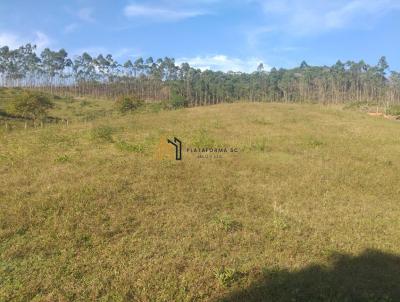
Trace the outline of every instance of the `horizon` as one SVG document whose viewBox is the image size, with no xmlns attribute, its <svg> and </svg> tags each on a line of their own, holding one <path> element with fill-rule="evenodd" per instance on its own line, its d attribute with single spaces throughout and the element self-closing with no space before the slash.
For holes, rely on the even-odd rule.
<svg viewBox="0 0 400 302">
<path fill-rule="evenodd" d="M 288 69 L 298 67 L 303 60 L 313 66 L 332 66 L 338 61 L 364 61 L 370 65 L 374 65 L 385 55 L 392 70 L 400 70 L 400 56 L 396 51 L 400 44 L 396 36 L 399 22 L 400 2 L 389 0 L 373 1 L 367 0 L 339 1 L 333 4 L 325 0 L 316 4 L 308 0 L 265 1 L 255 0 L 243 1 L 207 0 L 186 1 L 182 0 L 171 3 L 164 1 L 117 1 L 111 5 L 105 1 L 77 0 L 62 5 L 46 0 L 36 4 L 19 0 L 0 3 L 0 13 L 4 16 L 0 22 L 0 45 L 15 48 L 27 43 L 37 44 L 39 52 L 47 47 L 53 50 L 64 48 L 71 58 L 84 52 L 93 56 L 111 54 L 120 63 L 140 57 L 146 58 L 151 56 L 155 58 L 173 57 L 178 65 L 185 62 L 200 70 L 253 72 L 261 62 L 267 71 L 274 67 Z"/>
</svg>

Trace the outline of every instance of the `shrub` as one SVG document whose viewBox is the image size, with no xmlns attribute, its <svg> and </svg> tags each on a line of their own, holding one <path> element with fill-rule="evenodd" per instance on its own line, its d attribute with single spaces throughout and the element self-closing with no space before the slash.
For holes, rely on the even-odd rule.
<svg viewBox="0 0 400 302">
<path fill-rule="evenodd" d="M 174 92 L 171 94 L 170 103 L 172 108 L 175 109 L 187 107 L 188 103 L 184 97 Z"/>
<path fill-rule="evenodd" d="M 12 112 L 25 118 L 30 118 L 34 120 L 43 119 L 47 114 L 48 110 L 54 107 L 54 104 L 47 95 L 37 92 L 24 92 L 19 96 L 14 99 L 11 103 L 10 108 Z"/>
<path fill-rule="evenodd" d="M 400 116 L 400 105 L 394 105 L 390 106 L 387 110 L 387 114 L 398 116 Z"/>
<path fill-rule="evenodd" d="M 126 96 L 119 98 L 116 102 L 116 106 L 119 112 L 120 111 L 122 113 L 131 112 L 137 109 L 142 106 L 144 102 L 141 100 L 130 97 L 127 97 Z"/>
</svg>

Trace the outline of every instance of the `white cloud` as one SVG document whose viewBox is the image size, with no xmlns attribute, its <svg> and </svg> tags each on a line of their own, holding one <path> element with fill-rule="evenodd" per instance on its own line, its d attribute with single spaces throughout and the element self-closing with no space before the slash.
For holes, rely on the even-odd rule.
<svg viewBox="0 0 400 302">
<path fill-rule="evenodd" d="M 365 20 L 371 21 L 382 16 L 391 11 L 400 9 L 400 1 L 396 0 L 341 0 L 333 1 L 323 0 L 319 1 L 307 0 L 254 0 L 261 5 L 265 14 L 273 20 L 273 27 L 278 31 L 302 36 L 307 35 L 318 34 L 333 30 L 355 26 L 369 26 L 371 22 L 365 22 Z"/>
<path fill-rule="evenodd" d="M 152 18 L 160 20 L 171 20 L 169 21 L 179 20 L 196 17 L 207 14 L 205 11 L 199 10 L 191 10 L 175 9 L 163 7 L 143 5 L 137 4 L 132 4 L 124 7 L 124 12 L 125 16 L 130 17 L 145 17 Z"/>
<path fill-rule="evenodd" d="M 263 63 L 266 70 L 271 68 L 260 59 L 258 58 L 252 58 L 242 59 L 233 57 L 229 57 L 225 55 L 215 55 L 213 56 L 200 56 L 189 58 L 180 58 L 176 60 L 177 64 L 187 63 L 191 66 L 203 70 L 210 70 L 221 71 L 228 72 L 226 71 L 244 72 L 251 72 L 255 71 L 260 63 Z"/>
<path fill-rule="evenodd" d="M 33 42 L 33 44 L 35 44 L 39 50 L 43 49 L 47 47 L 51 44 L 50 38 L 44 33 L 40 31 L 36 31 L 35 33 L 36 37 Z"/>
<path fill-rule="evenodd" d="M 47 47 L 51 44 L 51 39 L 44 33 L 40 31 L 37 31 L 28 36 L 22 36 L 14 33 L 8 32 L 6 32 L 0 33 L 0 46 L 8 46 L 13 49 L 17 48 L 25 44 L 30 43 L 37 46 L 38 51 L 42 50 Z"/>
</svg>

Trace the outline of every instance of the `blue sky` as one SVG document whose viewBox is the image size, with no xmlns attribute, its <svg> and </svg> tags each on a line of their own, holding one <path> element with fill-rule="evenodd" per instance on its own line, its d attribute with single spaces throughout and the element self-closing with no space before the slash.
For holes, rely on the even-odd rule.
<svg viewBox="0 0 400 302">
<path fill-rule="evenodd" d="M 196 67 L 218 70 L 253 71 L 261 61 L 268 67 L 295 67 L 303 60 L 313 65 L 332 65 L 339 59 L 344 61 L 364 59 L 368 64 L 375 64 L 382 55 L 386 55 L 392 70 L 400 70 L 400 0 L 244 0 L 161 0 L 147 1 L 113 0 L 64 0 L 0 0 L 0 44 L 14 47 L 29 42 L 37 43 L 39 50 L 48 47 L 53 49 L 64 48 L 73 56 L 86 51 L 93 55 L 111 53 L 119 61 L 151 56 L 155 58 L 167 56 L 176 58 L 178 63 L 185 61 Z"/>
</svg>

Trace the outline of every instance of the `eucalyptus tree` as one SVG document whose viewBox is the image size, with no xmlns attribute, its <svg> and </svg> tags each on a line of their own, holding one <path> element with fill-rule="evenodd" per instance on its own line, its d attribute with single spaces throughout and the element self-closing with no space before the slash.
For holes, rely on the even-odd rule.
<svg viewBox="0 0 400 302">
<path fill-rule="evenodd" d="M 299 102 L 309 101 L 316 102 L 337 102 L 360 101 L 385 103 L 388 99 L 392 102 L 400 102 L 398 74 L 390 71 L 386 58 L 382 57 L 374 67 L 362 61 L 357 62 L 349 61 L 343 64 L 340 60 L 332 66 L 311 66 L 304 61 L 296 68 L 276 70 L 276 67 L 267 72 L 263 63 L 258 64 L 254 73 L 224 72 L 207 70 L 203 71 L 192 67 L 186 63 L 177 66 L 174 59 L 170 57 L 154 59 L 150 57 L 144 60 L 140 57 L 133 61 L 129 60 L 122 65 L 109 54 L 105 56 L 101 54 L 93 58 L 87 53 L 76 56 L 72 62 L 64 48 L 58 51 L 45 48 L 38 57 L 36 46 L 27 44 L 13 50 L 6 46 L 0 47 L 0 78 L 2 86 L 24 86 L 61 91 L 72 91 L 79 94 L 93 94 L 97 96 L 118 97 L 122 95 L 131 95 L 142 99 L 155 100 L 165 100 L 173 97 L 185 98 L 185 102 L 190 106 L 213 104 L 225 101 L 245 100 Z"/>
<path fill-rule="evenodd" d="M 134 73 L 134 66 L 131 60 L 127 60 L 123 65 L 124 71 L 124 73 L 126 77 L 132 77 Z"/>
<path fill-rule="evenodd" d="M 139 57 L 139 58 L 135 60 L 134 64 L 135 70 L 135 77 L 137 77 L 137 76 L 142 74 L 144 69 L 144 61 L 142 57 Z"/>
<path fill-rule="evenodd" d="M 64 77 L 64 72 L 66 68 L 72 65 L 72 61 L 68 58 L 68 54 L 63 48 L 58 51 L 52 51 L 48 48 L 45 48 L 40 55 L 41 59 L 40 63 L 42 73 L 45 77 L 45 83 L 50 87 L 51 92 L 54 86 L 58 87 L 62 86 L 62 82 Z"/>
</svg>

